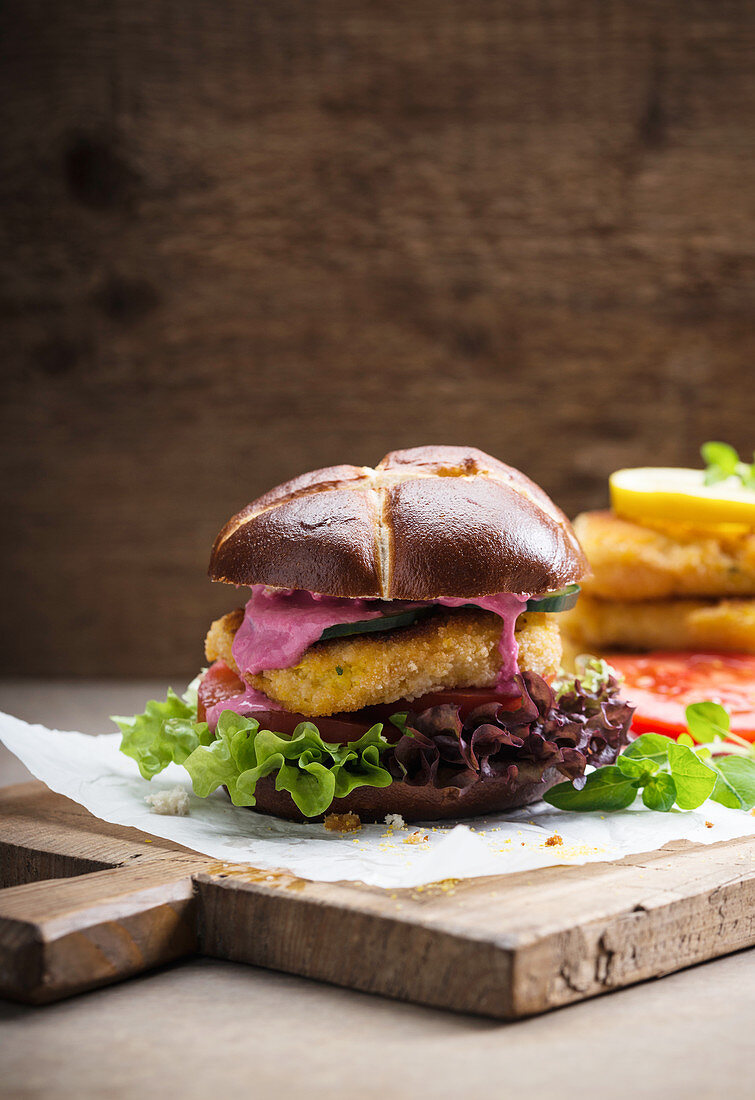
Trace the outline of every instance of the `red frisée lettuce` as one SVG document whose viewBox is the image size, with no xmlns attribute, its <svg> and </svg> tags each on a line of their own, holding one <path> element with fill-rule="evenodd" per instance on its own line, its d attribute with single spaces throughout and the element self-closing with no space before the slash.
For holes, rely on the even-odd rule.
<svg viewBox="0 0 755 1100">
<path fill-rule="evenodd" d="M 393 720 L 404 732 L 386 764 L 394 777 L 411 785 L 466 788 L 481 779 L 505 779 L 512 787 L 521 783 L 542 781 L 548 772 L 559 773 L 580 785 L 588 765 L 600 766 L 614 761 L 626 741 L 633 708 L 618 698 L 618 685 L 607 666 L 599 669 L 597 663 L 585 683 L 577 678 L 560 681 L 555 690 L 539 675 L 526 671 L 515 678 L 520 694 L 520 706 L 512 711 L 495 702 L 483 704 L 462 719 L 457 706 L 446 704 Z"/>
</svg>

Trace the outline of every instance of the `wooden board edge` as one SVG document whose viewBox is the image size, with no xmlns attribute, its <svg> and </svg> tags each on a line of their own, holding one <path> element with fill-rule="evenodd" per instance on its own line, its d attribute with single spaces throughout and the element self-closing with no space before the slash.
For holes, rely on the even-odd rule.
<svg viewBox="0 0 755 1100">
<path fill-rule="evenodd" d="M 123 868 L 10 888 L 0 893 L 0 994 L 12 1000 L 43 1005 L 102 985 L 110 984 L 197 952 L 196 901 L 191 869 L 152 865 L 146 868 Z M 64 890 L 66 897 L 62 906 L 59 899 Z"/>
<path fill-rule="evenodd" d="M 704 884 L 690 897 L 646 886 L 645 901 L 626 904 L 581 926 L 544 932 L 507 933 L 499 936 L 436 919 L 423 920 L 415 908 L 396 902 L 386 911 L 368 894 L 345 897 L 340 889 L 330 896 L 285 875 L 247 880 L 237 877 L 219 878 L 203 871 L 197 874 L 200 951 L 211 956 L 262 966 L 398 999 L 505 1020 L 525 1018 L 682 969 L 755 944 L 755 870 L 741 878 Z"/>
<path fill-rule="evenodd" d="M 348 988 L 420 1004 L 505 1019 L 511 1018 L 512 952 L 484 938 L 476 938 L 409 921 L 399 913 L 377 913 L 368 908 L 342 907 L 331 901 L 267 887 L 220 880 L 201 873 L 197 876 L 199 951 L 205 955 L 278 970 Z"/>
<path fill-rule="evenodd" d="M 581 927 L 548 935 L 513 952 L 513 1013 L 518 1018 L 535 1015 L 654 978 L 658 978 L 755 945 L 755 874 L 738 881 L 728 882 L 692 897 L 657 899 L 652 903 L 635 905 L 631 911 L 607 920 L 597 920 Z"/>
</svg>

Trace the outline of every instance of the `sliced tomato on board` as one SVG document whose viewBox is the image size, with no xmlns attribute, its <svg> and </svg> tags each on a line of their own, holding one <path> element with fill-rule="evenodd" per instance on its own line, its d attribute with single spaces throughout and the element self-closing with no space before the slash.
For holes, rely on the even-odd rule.
<svg viewBox="0 0 755 1100">
<path fill-rule="evenodd" d="M 641 733 L 656 731 L 675 737 L 686 730 L 685 709 L 689 704 L 708 700 L 721 704 L 731 716 L 731 731 L 755 741 L 755 655 L 740 654 L 657 651 L 641 655 L 616 654 L 606 656 L 607 661 L 623 675 L 622 695 L 637 708 L 632 723 L 632 732 Z"/>
</svg>

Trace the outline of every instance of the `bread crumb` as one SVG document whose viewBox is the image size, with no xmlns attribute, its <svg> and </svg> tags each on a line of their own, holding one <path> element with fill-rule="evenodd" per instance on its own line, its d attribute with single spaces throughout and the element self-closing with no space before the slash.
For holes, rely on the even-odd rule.
<svg viewBox="0 0 755 1100">
<path fill-rule="evenodd" d="M 384 821 L 388 828 L 395 829 L 402 829 L 406 828 L 406 823 L 400 814 L 389 813 L 385 815 Z"/>
<path fill-rule="evenodd" d="M 714 823 L 710 821 L 706 820 L 705 823 L 705 827 L 708 828 L 712 828 L 714 827 Z"/>
<path fill-rule="evenodd" d="M 164 790 L 149 794 L 145 798 L 145 802 L 151 806 L 153 812 L 161 815 L 188 816 L 190 811 L 190 802 L 188 794 L 183 787 L 177 786 L 169 790 Z"/>
<path fill-rule="evenodd" d="M 345 813 L 332 813 L 325 816 L 324 821 L 324 828 L 329 831 L 348 832 L 354 832 L 361 829 L 361 821 L 358 815 L 352 812 Z"/>
<path fill-rule="evenodd" d="M 429 841 L 429 834 L 422 834 L 418 831 L 416 831 L 409 836 L 403 839 L 402 843 L 407 844 L 421 844 Z"/>
<path fill-rule="evenodd" d="M 558 846 L 563 844 L 563 839 L 559 834 L 555 833 L 554 835 L 546 839 L 545 846 Z"/>
</svg>

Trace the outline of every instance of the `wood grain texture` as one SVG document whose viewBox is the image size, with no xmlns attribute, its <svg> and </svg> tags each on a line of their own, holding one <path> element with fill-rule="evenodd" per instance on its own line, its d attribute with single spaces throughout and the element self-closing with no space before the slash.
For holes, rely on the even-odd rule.
<svg viewBox="0 0 755 1100">
<path fill-rule="evenodd" d="M 48 880 L 0 891 L 0 992 L 12 995 L 20 992 L 24 1001 L 44 1003 L 123 979 L 196 952 L 197 944 L 194 890 L 188 867 L 153 861 L 145 866 L 102 871 L 60 881 Z"/>
<path fill-rule="evenodd" d="M 81 808 L 33 783 L 5 791 L 0 802 L 0 824 L 7 843 L 0 866 L 7 881 L 18 881 L 17 861 L 27 870 L 38 852 L 42 871 L 48 866 L 42 853 L 62 858 L 67 849 L 76 868 L 81 844 L 107 869 L 63 880 L 33 883 L 0 890 L 0 992 L 17 999 L 41 1003 L 121 978 L 194 952 L 290 972 L 399 999 L 504 1019 L 527 1016 L 677 970 L 755 943 L 755 837 L 703 847 L 679 842 L 658 852 L 630 857 L 620 862 L 565 867 L 388 892 L 359 884 L 308 882 L 290 874 L 220 863 L 161 840 L 97 822 Z"/>
<path fill-rule="evenodd" d="M 233 599 L 202 578 L 213 537 L 227 517 L 272 485 L 310 468 L 344 462 L 371 464 L 390 449 L 429 441 L 473 444 L 526 471 L 569 512 L 604 503 L 606 473 L 623 463 L 694 463 L 701 440 L 723 436 L 745 451 L 752 450 L 754 94 L 755 7 L 746 0 L 569 0 L 414 4 L 336 0 L 297 5 L 284 0 L 114 0 L 110 3 L 7 0 L 0 17 L 0 131 L 2 143 L 0 262 L 4 384 L 0 505 L 9 527 L 0 558 L 6 585 L 3 668 L 25 673 L 190 675 L 199 663 L 205 625 Z"/>
</svg>

